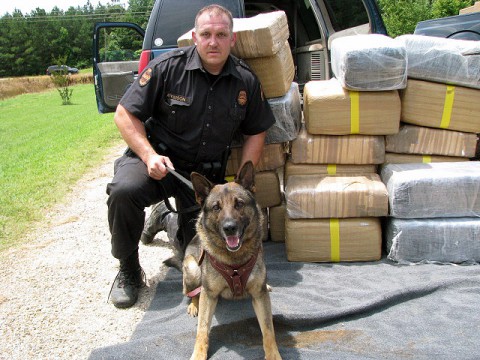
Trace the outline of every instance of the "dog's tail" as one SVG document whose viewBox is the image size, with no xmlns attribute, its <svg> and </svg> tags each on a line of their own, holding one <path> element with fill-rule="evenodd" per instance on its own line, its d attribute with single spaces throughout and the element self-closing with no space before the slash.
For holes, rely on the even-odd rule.
<svg viewBox="0 0 480 360">
<path fill-rule="evenodd" d="M 182 267 L 183 257 L 180 253 L 176 252 L 175 253 L 172 257 L 171 257 L 163 261 L 164 264 L 169 267 L 172 267 L 182 272 Z"/>
</svg>

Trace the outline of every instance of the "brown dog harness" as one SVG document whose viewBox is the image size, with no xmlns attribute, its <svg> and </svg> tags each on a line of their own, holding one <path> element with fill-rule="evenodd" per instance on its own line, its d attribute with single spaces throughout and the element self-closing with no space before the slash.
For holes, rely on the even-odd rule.
<svg viewBox="0 0 480 360">
<path fill-rule="evenodd" d="M 224 278 L 227 282 L 235 298 L 243 295 L 245 290 L 246 284 L 253 268 L 256 262 L 258 256 L 258 252 L 252 256 L 248 262 L 242 265 L 229 265 L 221 263 L 208 253 L 207 254 L 208 258 L 212 265 Z"/>
<path fill-rule="evenodd" d="M 198 264 L 200 266 L 204 259 L 206 253 L 213 268 L 222 275 L 227 282 L 235 298 L 243 295 L 245 290 L 246 284 L 256 262 L 258 256 L 258 252 L 252 256 L 248 262 L 242 265 L 227 265 L 220 262 L 203 249 Z M 186 294 L 189 297 L 193 297 L 199 294 L 201 290 L 201 287 L 199 287 Z"/>
</svg>

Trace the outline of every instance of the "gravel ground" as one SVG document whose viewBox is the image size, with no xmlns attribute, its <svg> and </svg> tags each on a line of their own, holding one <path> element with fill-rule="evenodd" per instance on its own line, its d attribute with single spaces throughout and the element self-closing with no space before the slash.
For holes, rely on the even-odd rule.
<svg viewBox="0 0 480 360">
<path fill-rule="evenodd" d="M 148 278 L 148 286 L 141 291 L 139 300 L 134 307 L 124 310 L 117 309 L 107 300 L 111 285 L 118 271 L 118 261 L 111 256 L 107 214 L 105 186 L 112 178 L 114 160 L 123 152 L 125 145 L 119 145 L 110 151 L 101 165 L 87 173 L 77 184 L 63 202 L 48 212 L 46 219 L 28 234 L 20 246 L 0 254 L 0 359 L 86 359 L 94 348 L 127 342 L 146 311 L 154 294 L 156 286 L 165 275 L 167 269 L 162 263 L 172 252 L 165 233 L 161 232 L 153 243 L 147 246 L 140 244 L 140 260 Z"/>
</svg>

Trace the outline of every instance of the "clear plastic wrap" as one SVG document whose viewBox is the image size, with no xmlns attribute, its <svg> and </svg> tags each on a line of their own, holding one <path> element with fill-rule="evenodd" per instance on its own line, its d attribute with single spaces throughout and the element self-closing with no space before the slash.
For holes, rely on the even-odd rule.
<svg viewBox="0 0 480 360">
<path fill-rule="evenodd" d="M 480 114 L 480 90 L 461 86 L 449 85 L 427 81 L 409 79 L 406 88 L 400 92 L 401 97 L 402 115 L 402 121 L 408 123 L 436 128 L 475 133 L 480 133 L 480 122 L 475 114 Z"/>
<path fill-rule="evenodd" d="M 363 164 L 380 164 L 384 162 L 385 152 L 385 137 L 376 135 L 310 135 L 303 126 L 297 138 L 291 142 L 291 159 L 294 164 L 354 164 L 358 165 Z"/>
<path fill-rule="evenodd" d="M 384 135 L 397 133 L 399 128 L 401 109 L 400 97 L 397 90 L 389 91 L 361 92 L 351 91 L 343 88 L 338 79 L 333 78 L 325 81 L 309 81 L 304 87 L 304 108 L 305 124 L 309 133 L 313 134 L 336 135 L 358 134 L 373 135 Z"/>
<path fill-rule="evenodd" d="M 333 39 L 331 46 L 332 70 L 336 77 L 341 82 L 342 86 L 350 90 L 367 91 L 378 91 L 402 89 L 405 88 L 407 81 L 407 55 L 404 45 L 387 36 L 378 34 L 366 34 L 349 36 Z"/>
<path fill-rule="evenodd" d="M 263 150 L 262 155 L 255 169 L 258 172 L 278 169 L 284 166 L 286 157 L 286 144 L 282 143 L 278 143 L 272 144 L 265 145 Z M 226 169 L 226 176 L 235 176 L 241 164 L 241 159 L 242 149 L 241 144 L 237 144 L 236 147 L 232 148 L 231 153 L 228 159 Z"/>
<path fill-rule="evenodd" d="M 480 162 L 476 161 L 450 162 L 423 164 L 389 164 L 382 167 L 381 174 L 382 181 L 386 184 L 389 200 L 390 216 L 398 218 L 408 219 L 460 217 L 480 217 Z"/>
<path fill-rule="evenodd" d="M 385 136 L 385 148 L 387 152 L 412 154 L 440 155 L 445 156 L 455 156 L 469 158 L 474 157 L 477 139 L 477 134 L 447 130 L 411 125 L 402 125 L 398 134 Z"/>
<path fill-rule="evenodd" d="M 453 84 L 480 89 L 480 41 L 472 41 L 417 35 L 403 35 L 396 38 L 395 40 L 404 45 L 406 49 L 408 61 L 407 72 L 409 78 L 414 78 L 443 83 Z"/>
<path fill-rule="evenodd" d="M 361 176 L 333 176 L 295 175 L 287 178 L 285 193 L 288 217 L 293 219 L 304 218 L 340 218 L 363 217 L 379 217 L 388 215 L 388 196 L 386 188 L 377 173 Z"/>
<path fill-rule="evenodd" d="M 297 137 L 301 127 L 302 115 L 301 99 L 298 84 L 292 81 L 289 91 L 284 96 L 275 98 L 268 99 L 269 104 L 276 120 L 275 124 L 267 130 L 265 142 L 266 144 L 277 143 L 281 143 L 293 140 Z"/>
<path fill-rule="evenodd" d="M 385 235 L 388 258 L 399 263 L 476 263 L 480 262 L 480 218 L 447 218 L 425 219 L 404 219 L 390 218 L 386 220 Z"/>
</svg>

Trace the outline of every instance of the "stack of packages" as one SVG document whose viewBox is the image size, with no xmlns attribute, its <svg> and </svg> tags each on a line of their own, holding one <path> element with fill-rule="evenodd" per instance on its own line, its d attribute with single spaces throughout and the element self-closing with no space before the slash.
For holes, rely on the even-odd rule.
<svg viewBox="0 0 480 360">
<path fill-rule="evenodd" d="M 388 189 L 390 210 L 391 217 L 387 219 L 385 232 L 386 244 L 389 259 L 402 263 L 436 262 L 441 263 L 480 263 L 480 161 L 471 162 L 443 162 L 427 164 L 416 163 L 406 164 L 389 164 L 383 167 L 381 175 Z"/>
<path fill-rule="evenodd" d="M 275 116 L 276 122 L 267 132 L 265 148 L 259 163 L 256 168 L 256 198 L 267 215 L 269 210 L 278 206 L 283 202 L 283 194 L 280 182 L 279 171 L 283 170 L 286 154 L 286 144 L 297 137 L 300 127 L 302 115 L 300 90 L 297 83 L 293 82 L 295 68 L 288 40 L 289 34 L 287 16 L 282 10 L 258 15 L 250 18 L 235 18 L 233 29 L 237 36 L 237 40 L 232 53 L 246 63 L 258 77 L 265 95 Z M 232 146 L 232 151 L 227 166 L 226 176 L 234 176 L 239 169 L 242 149 L 242 137 L 237 137 Z M 179 46 L 193 45 L 190 31 L 179 38 L 177 42 Z M 276 225 L 270 227 L 276 229 Z"/>
<path fill-rule="evenodd" d="M 467 161 L 475 156 L 477 141 L 477 135 L 480 131 L 480 122 L 478 117 L 480 113 L 480 43 L 475 41 L 466 41 L 414 35 L 404 35 L 395 39 L 406 47 L 408 62 L 408 80 L 406 89 L 400 92 L 402 103 L 402 125 L 398 134 L 386 137 L 386 163 Z"/>
<path fill-rule="evenodd" d="M 357 35 L 335 39 L 332 43 L 332 68 L 336 78 L 326 81 L 312 81 L 306 84 L 304 90 L 304 125 L 297 139 L 292 142 L 290 159 L 285 166 L 286 204 L 285 235 L 287 258 L 291 261 L 337 262 L 342 261 L 373 261 L 381 258 L 382 244 L 381 218 L 388 214 L 388 191 L 377 173 L 377 165 L 383 163 L 385 154 L 384 136 L 397 133 L 399 129 L 401 105 L 398 90 L 406 86 L 406 58 L 405 49 L 392 39 L 381 35 Z"/>
<path fill-rule="evenodd" d="M 405 163 L 399 154 L 395 155 L 395 164 L 387 164 L 382 168 L 381 176 L 389 192 L 390 217 L 386 222 L 385 239 L 389 260 L 406 263 L 429 262 L 451 263 L 480 262 L 480 162 L 467 160 L 475 155 L 477 135 L 480 131 L 480 44 L 476 42 L 404 34 L 396 39 L 406 46 L 408 61 L 408 81 L 406 89 L 401 92 L 403 125 L 398 135 L 386 137 L 386 151 L 408 154 L 418 154 Z M 420 164 L 422 157 L 424 162 L 443 161 L 438 163 Z"/>
</svg>

